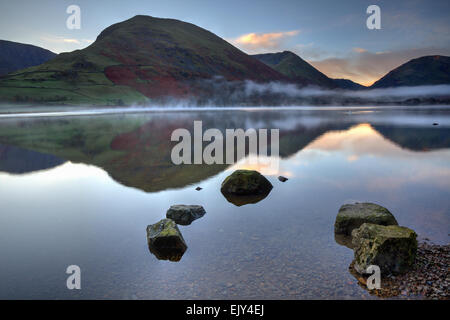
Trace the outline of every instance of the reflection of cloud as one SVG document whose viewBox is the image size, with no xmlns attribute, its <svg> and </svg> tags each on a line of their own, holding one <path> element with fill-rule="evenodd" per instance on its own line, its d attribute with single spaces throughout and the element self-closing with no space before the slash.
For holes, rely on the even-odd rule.
<svg viewBox="0 0 450 320">
<path fill-rule="evenodd" d="M 395 153 L 402 149 L 384 138 L 381 134 L 374 130 L 370 124 L 363 123 L 344 131 L 334 131 L 328 132 L 323 135 L 308 145 L 305 149 L 312 149 L 324 151 L 343 151 L 349 154 L 352 160 L 364 155 L 386 155 L 386 153 Z"/>
<path fill-rule="evenodd" d="M 279 167 L 280 157 L 271 157 L 250 155 L 242 159 L 232 166 L 227 169 L 228 171 L 232 171 L 240 169 L 253 170 L 257 171 L 263 175 L 271 176 L 280 175 L 284 175 L 287 177 L 291 177 L 293 173 L 289 172 L 282 172 Z"/>
<path fill-rule="evenodd" d="M 354 48 L 353 53 L 344 58 L 327 58 L 322 60 L 314 61 L 308 60 L 308 62 L 331 78 L 346 78 L 364 85 L 370 85 L 375 81 L 379 79 L 393 69 L 403 64 L 412 59 L 428 55 L 450 55 L 450 48 L 438 48 L 428 47 L 430 48 L 409 49 L 394 51 L 388 51 L 384 52 L 380 51 L 375 53 L 369 52 L 361 48 Z"/>
<path fill-rule="evenodd" d="M 368 171 L 358 179 L 366 182 L 367 188 L 374 190 L 397 189 L 407 184 L 411 185 L 426 182 L 431 182 L 444 188 L 450 188 L 450 169 L 447 164 L 450 163 L 450 150 L 446 149 L 426 152 L 421 152 L 406 150 L 385 138 L 368 123 L 357 125 L 347 130 L 341 131 L 331 131 L 324 134 L 312 142 L 302 150 L 293 156 L 294 159 L 316 163 L 323 159 L 337 156 L 333 164 L 338 166 L 338 159 L 344 159 L 343 168 L 352 168 L 352 172 L 361 172 L 355 168 L 364 168 L 369 160 L 371 170 L 377 171 L 377 175 Z M 337 181 L 337 185 L 350 184 L 356 183 L 350 179 L 346 181 Z M 334 184 L 334 179 L 328 179 L 327 184 Z M 376 159 L 375 166 L 372 162 L 369 158 Z M 395 167 L 395 175 L 391 173 Z M 352 161 L 351 167 L 347 164 Z M 281 161 L 281 166 L 285 165 Z"/>
<path fill-rule="evenodd" d="M 245 34 L 237 38 L 233 39 L 229 39 L 229 42 L 245 51 L 249 53 L 260 53 L 266 50 L 276 50 L 280 48 L 283 42 L 286 38 L 294 36 L 298 34 L 300 30 L 295 30 L 291 31 L 282 32 L 264 33 L 253 33 Z"/>
<path fill-rule="evenodd" d="M 375 156 L 375 157 L 403 159 L 413 158 L 418 160 L 431 154 L 437 154 L 442 153 L 442 158 L 450 154 L 447 150 L 437 151 L 421 152 L 406 150 L 386 138 L 377 131 L 368 123 L 363 123 L 342 131 L 331 131 L 324 134 L 306 146 L 303 150 L 329 153 L 332 152 L 340 152 L 345 154 L 347 161 L 357 159 L 359 159 L 364 156 Z"/>
</svg>

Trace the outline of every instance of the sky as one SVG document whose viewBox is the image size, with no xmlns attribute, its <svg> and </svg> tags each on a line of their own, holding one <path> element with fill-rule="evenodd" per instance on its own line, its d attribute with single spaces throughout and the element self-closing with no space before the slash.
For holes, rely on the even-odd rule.
<svg viewBox="0 0 450 320">
<path fill-rule="evenodd" d="M 130 18 L 138 14 L 177 19 L 193 23 L 210 31 L 223 38 L 248 54 L 275 52 L 287 50 L 292 51 L 332 78 L 346 78 L 365 85 L 369 85 L 383 76 L 389 71 L 411 59 L 426 55 L 450 55 L 450 0 L 391 0 L 387 1 L 369 0 L 244 0 L 229 0 L 225 1 L 211 0 L 95 0 L 41 0 L 37 1 L 21 0 L 0 0 L 0 39 L 32 44 L 45 48 L 57 53 L 81 49 L 91 44 L 102 30 L 110 25 Z M 370 15 L 366 11 L 369 5 L 379 5 L 381 15 L 381 29 L 368 29 L 365 22 Z M 70 5 L 78 5 L 81 10 L 81 29 L 67 29 L 66 21 L 70 15 L 66 11 Z"/>
</svg>

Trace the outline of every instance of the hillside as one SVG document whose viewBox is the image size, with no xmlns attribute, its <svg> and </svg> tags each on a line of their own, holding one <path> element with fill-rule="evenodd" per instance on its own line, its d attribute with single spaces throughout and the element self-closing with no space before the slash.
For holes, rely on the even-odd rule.
<svg viewBox="0 0 450 320">
<path fill-rule="evenodd" d="M 26 69 L 12 74 L 0 81 L 0 100 L 69 103 L 123 104 L 148 101 L 148 98 L 170 97 L 185 97 L 198 94 L 202 91 L 201 80 L 220 77 L 226 80 L 244 80 L 248 79 L 261 82 L 272 80 L 288 81 L 285 76 L 246 54 L 212 33 L 195 25 L 177 20 L 157 18 L 139 15 L 123 22 L 112 25 L 101 32 L 94 43 L 85 49 L 61 54 L 55 58 L 39 66 Z"/>
<path fill-rule="evenodd" d="M 302 85 L 314 84 L 323 87 L 331 88 L 335 87 L 334 81 L 316 69 L 297 55 L 289 51 L 282 51 L 284 52 L 252 55 L 257 59 L 290 78 L 292 80 Z"/>
<path fill-rule="evenodd" d="M 388 87 L 411 86 L 427 85 L 450 84 L 450 57 L 437 55 L 435 56 L 426 56 L 411 60 L 391 71 L 379 80 L 374 83 L 370 88 L 384 88 Z"/>
<path fill-rule="evenodd" d="M 344 79 L 331 79 L 294 53 L 289 51 L 282 51 L 284 52 L 252 55 L 257 59 L 271 67 L 286 76 L 293 81 L 301 85 L 314 85 L 326 88 L 333 88 L 350 89 L 352 90 L 365 88 L 364 87 L 350 80 Z"/>
<path fill-rule="evenodd" d="M 344 89 L 353 90 L 357 90 L 366 89 L 368 88 L 364 86 L 352 81 L 348 79 L 332 79 L 337 88 Z"/>
<path fill-rule="evenodd" d="M 57 55 L 50 51 L 36 46 L 9 41 L 4 40 L 0 40 L 0 76 L 22 69 L 33 66 L 39 65 L 55 57 Z"/>
</svg>

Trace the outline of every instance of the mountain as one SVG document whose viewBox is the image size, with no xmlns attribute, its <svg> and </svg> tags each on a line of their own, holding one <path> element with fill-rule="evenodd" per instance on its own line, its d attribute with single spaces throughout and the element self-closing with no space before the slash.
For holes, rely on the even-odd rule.
<svg viewBox="0 0 450 320">
<path fill-rule="evenodd" d="M 332 79 L 334 83 L 337 87 L 338 88 L 352 90 L 357 90 L 366 89 L 368 88 L 364 86 L 354 82 L 348 79 Z"/>
<path fill-rule="evenodd" d="M 57 55 L 50 51 L 36 46 L 9 41 L 4 40 L 0 40 L 0 76 L 22 69 L 32 66 L 39 65 L 55 57 Z"/>
<path fill-rule="evenodd" d="M 284 52 L 261 54 L 254 55 L 252 56 L 281 73 L 300 85 L 316 85 L 325 88 L 330 88 L 353 89 L 351 90 L 364 88 L 364 87 L 350 80 L 344 79 L 332 79 L 321 72 L 297 55 L 289 51 L 282 51 Z"/>
<path fill-rule="evenodd" d="M 292 80 L 302 85 L 312 84 L 329 88 L 335 87 L 334 81 L 316 69 L 297 55 L 289 51 L 282 51 L 284 52 L 261 54 L 254 55 L 252 56 L 269 66 L 288 77 Z"/>
<path fill-rule="evenodd" d="M 373 84 L 370 88 L 384 88 L 388 87 L 411 86 L 427 85 L 450 84 L 450 57 L 437 55 L 433 56 L 426 56 L 411 60 L 391 71 Z"/>
<path fill-rule="evenodd" d="M 241 51 L 216 35 L 195 25 L 177 20 L 138 15 L 126 21 L 112 25 L 101 32 L 94 43 L 85 49 L 61 54 L 44 64 L 14 73 L 0 81 L 0 98 L 6 100 L 44 102 L 117 104 L 148 101 L 148 98 L 157 98 L 166 96 L 181 97 L 198 94 L 202 90 L 201 81 L 219 78 L 231 81 L 236 80 L 251 80 L 262 82 L 271 80 L 288 81 L 285 76 Z"/>
</svg>

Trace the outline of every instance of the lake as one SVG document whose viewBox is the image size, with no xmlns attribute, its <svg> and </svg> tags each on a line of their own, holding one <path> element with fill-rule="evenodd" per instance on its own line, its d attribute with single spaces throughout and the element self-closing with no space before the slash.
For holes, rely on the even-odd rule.
<svg viewBox="0 0 450 320">
<path fill-rule="evenodd" d="M 334 222 L 341 204 L 357 202 L 374 202 L 389 209 L 400 224 L 416 231 L 421 239 L 427 238 L 438 244 L 448 244 L 450 227 L 450 107 L 337 107 L 210 109 L 142 110 L 89 113 L 78 112 L 0 117 L 0 202 L 2 206 L 0 217 L 0 299 L 347 299 L 378 299 L 361 286 L 348 270 L 354 251 L 337 243 L 334 236 Z M 279 166 L 275 170 L 261 164 L 248 164 L 244 159 L 233 165 L 174 165 L 171 161 L 171 150 L 176 143 L 170 141 L 170 135 L 177 127 L 192 130 L 194 120 L 201 120 L 204 129 L 255 128 L 279 129 Z M 205 207 L 206 215 L 186 226 L 179 226 L 188 248 L 179 262 L 159 260 L 149 250 L 146 237 L 146 227 L 163 219 L 168 208 L 175 204 L 196 204 Z M 268 196 L 256 203 L 235 206 L 220 193 L 221 181 L 238 168 L 256 169 L 268 178 L 274 187 Z M 81 267 L 81 290 L 67 290 L 65 270 L 70 264 Z M 277 179 L 279 175 L 289 178 L 283 183 Z"/>
</svg>

